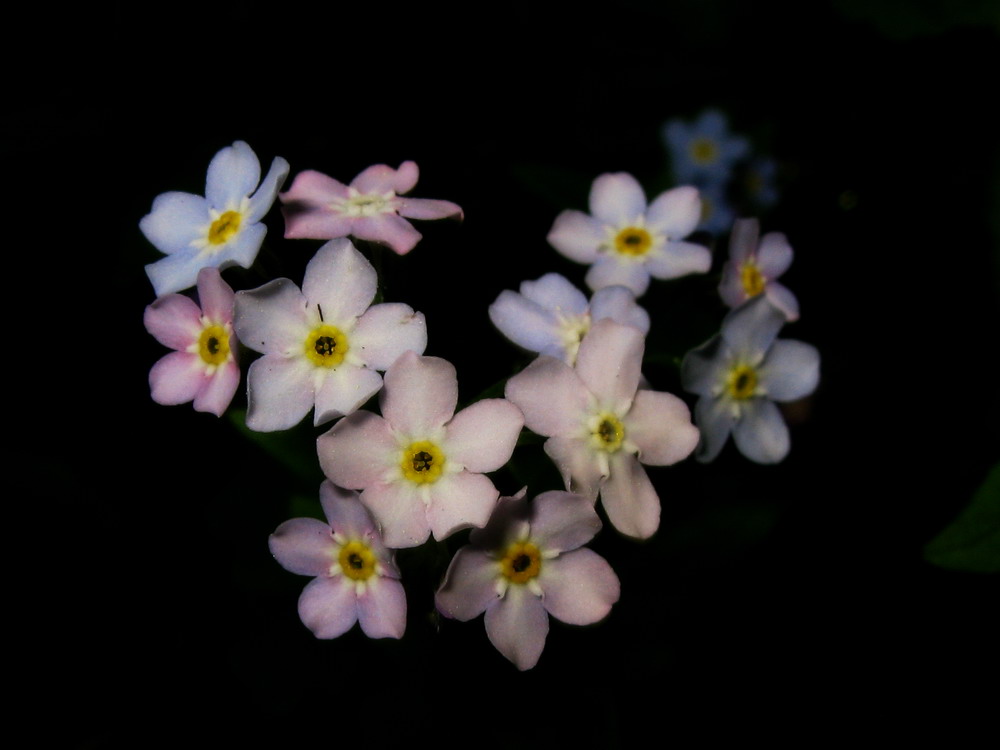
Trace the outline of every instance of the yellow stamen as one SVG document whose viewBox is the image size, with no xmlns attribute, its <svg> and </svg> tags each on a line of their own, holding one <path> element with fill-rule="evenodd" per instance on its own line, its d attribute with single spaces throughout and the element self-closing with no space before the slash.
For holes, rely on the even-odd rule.
<svg viewBox="0 0 1000 750">
<path fill-rule="evenodd" d="M 523 585 L 540 574 L 542 554 L 537 546 L 530 542 L 516 542 L 509 545 L 500 563 L 502 573 L 510 582 Z"/>
<path fill-rule="evenodd" d="M 753 297 L 763 292 L 766 281 L 759 269 L 752 261 L 746 261 L 741 268 L 741 280 L 744 290 L 748 297 Z"/>
<path fill-rule="evenodd" d="M 726 387 L 729 394 L 733 399 L 740 400 L 746 400 L 754 396 L 757 388 L 757 375 L 755 369 L 745 364 L 738 364 L 730 370 L 727 380 Z"/>
<path fill-rule="evenodd" d="M 335 368 L 342 362 L 349 349 L 347 337 L 336 327 L 326 324 L 322 324 L 311 331 L 306 338 L 304 345 L 305 356 L 318 367 Z"/>
<path fill-rule="evenodd" d="M 200 335 L 198 351 L 204 363 L 213 366 L 218 366 L 226 362 L 230 354 L 229 335 L 223 326 L 215 324 L 205 326 Z"/>
<path fill-rule="evenodd" d="M 405 478 L 417 484 L 433 483 L 439 478 L 444 468 L 445 456 L 438 446 L 428 440 L 420 440 L 412 443 L 404 450 L 400 462 L 400 466 Z"/>
<path fill-rule="evenodd" d="M 646 229 L 639 227 L 628 227 L 619 231 L 614 240 L 614 245 L 617 252 L 624 255 L 639 256 L 644 255 L 652 246 L 652 237 Z"/>
<path fill-rule="evenodd" d="M 600 415 L 599 420 L 592 431 L 593 443 L 596 447 L 609 453 L 617 452 L 621 447 L 624 439 L 625 431 L 622 422 L 609 412 Z"/>
<path fill-rule="evenodd" d="M 227 211 L 222 214 L 214 221 L 209 229 L 208 236 L 209 243 L 215 245 L 220 245 L 228 242 L 231 237 L 238 232 L 241 224 L 242 218 L 241 213 L 234 211 Z"/>
<path fill-rule="evenodd" d="M 343 575 L 355 581 L 365 581 L 375 574 L 376 558 L 369 546 L 359 541 L 350 541 L 340 549 L 338 560 Z"/>
<path fill-rule="evenodd" d="M 704 166 L 712 163 L 717 160 L 719 151 L 715 142 L 708 138 L 698 138 L 692 141 L 690 147 L 692 159 L 698 164 Z"/>
</svg>

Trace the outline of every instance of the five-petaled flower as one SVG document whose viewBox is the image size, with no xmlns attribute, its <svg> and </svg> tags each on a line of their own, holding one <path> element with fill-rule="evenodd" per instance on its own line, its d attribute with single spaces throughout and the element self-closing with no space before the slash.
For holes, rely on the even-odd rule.
<svg viewBox="0 0 1000 750">
<path fill-rule="evenodd" d="M 800 307 L 792 291 L 775 280 L 792 264 L 793 251 L 784 234 L 773 231 L 760 237 L 758 219 L 742 219 L 735 222 L 730 239 L 730 258 L 723 268 L 719 292 L 725 304 L 731 308 L 737 307 L 749 299 L 763 293 L 773 305 L 783 312 L 788 321 L 798 320 Z"/>
<path fill-rule="evenodd" d="M 396 548 L 420 545 L 432 534 L 438 541 L 463 528 L 484 526 L 500 494 L 485 473 L 499 469 L 509 460 L 524 422 L 518 407 L 503 399 L 483 399 L 455 414 L 458 394 L 455 367 L 445 360 L 406 352 L 387 371 L 379 402 L 383 416 L 360 410 L 337 423 L 318 439 L 319 462 L 326 476 L 338 486 L 362 490 L 361 499 L 381 525 L 386 545 Z"/>
<path fill-rule="evenodd" d="M 691 422 L 688 406 L 673 394 L 638 389 L 645 337 L 637 329 L 605 319 L 594 324 L 582 341 L 574 368 L 553 357 L 541 356 L 507 382 L 505 396 L 523 410 L 527 428 L 549 438 L 543 447 L 562 473 L 566 488 L 595 502 L 599 494 L 612 525 L 622 533 L 637 538 L 648 538 L 659 528 L 660 500 L 642 465 L 671 465 L 687 457 L 698 444 L 698 431 Z"/>
<path fill-rule="evenodd" d="M 470 544 L 458 550 L 434 599 L 438 610 L 445 616 L 467 622 L 485 611 L 485 627 L 491 643 L 522 671 L 536 665 L 543 649 L 549 628 L 548 615 L 569 624 L 586 625 L 603 619 L 620 596 L 620 581 L 606 560 L 584 546 L 602 526 L 592 504 L 581 495 L 552 490 L 539 495 L 529 504 L 522 489 L 516 496 L 501 498 L 487 526 L 470 533 Z"/>
<path fill-rule="evenodd" d="M 201 269 L 197 278 L 197 290 L 201 308 L 189 297 L 174 293 L 160 297 L 145 309 L 144 322 L 146 329 L 162 344 L 176 350 L 160 359 L 153 367 L 149 376 L 152 399 L 160 404 L 171 405 L 193 401 L 195 410 L 212 413 L 220 417 L 231 402 L 240 381 L 240 370 L 236 359 L 237 339 L 233 332 L 234 292 L 222 279 L 218 269 L 209 267 Z"/>
<path fill-rule="evenodd" d="M 337 239 L 323 245 L 307 265 L 301 290 L 289 279 L 277 279 L 251 291 L 237 292 L 235 327 L 244 345 L 265 355 L 252 363 L 249 370 L 247 426 L 258 431 L 285 430 L 297 424 L 315 406 L 314 424 L 318 425 L 356 410 L 382 387 L 382 378 L 377 371 L 385 371 L 403 351 L 423 352 L 426 345 L 426 326 L 424 316 L 402 303 L 371 304 L 377 290 L 377 272 L 348 239 Z"/>
<path fill-rule="evenodd" d="M 695 456 L 699 461 L 708 462 L 718 455 L 731 433 L 738 449 L 748 458 L 759 463 L 777 463 L 787 455 L 790 445 L 788 429 L 775 402 L 793 401 L 811 394 L 816 387 L 819 376 L 819 353 L 815 347 L 796 340 L 776 340 L 777 334 L 786 321 L 783 312 L 773 306 L 765 295 L 757 295 L 727 315 L 722 325 L 721 333 L 687 354 L 682 362 L 681 377 L 685 389 L 700 396 L 693 412 L 702 437 Z"/>
<path fill-rule="evenodd" d="M 283 522 L 269 538 L 269 547 L 276 560 L 290 572 L 314 577 L 301 594 L 297 605 L 301 621 L 319 638 L 337 638 L 359 621 L 364 633 L 371 638 L 402 638 L 406 623 L 406 597 L 392 552 L 384 546 L 376 525 L 359 500 L 357 493 L 344 490 L 324 481 L 320 488 L 321 504 L 328 523 L 313 518 L 296 518 Z"/>
<path fill-rule="evenodd" d="M 707 272 L 711 263 L 710 252 L 706 247 L 683 240 L 695 230 L 702 216 L 698 189 L 689 186 L 679 187 L 663 192 L 648 206 L 643 188 L 632 175 L 626 173 L 602 174 L 593 181 L 589 199 L 590 215 L 574 210 L 563 211 L 556 219 L 547 239 L 556 250 L 572 260 L 591 265 L 585 281 L 592 290 L 617 285 L 627 286 L 638 297 L 646 292 L 651 276 L 660 279 L 671 279 L 689 274 Z"/>
<path fill-rule="evenodd" d="M 287 161 L 279 156 L 275 158 L 264 180 L 260 182 L 260 164 L 256 155 L 244 141 L 238 141 L 216 153 L 208 168 L 205 197 L 182 192 L 168 192 L 155 197 L 151 212 L 140 221 L 140 229 L 150 242 L 168 256 L 146 266 L 146 272 L 158 296 L 189 288 L 195 283 L 199 270 L 207 266 L 225 268 L 234 264 L 247 268 L 253 263 L 267 231 L 261 220 L 272 205 L 290 169 Z"/>
<path fill-rule="evenodd" d="M 489 308 L 490 320 L 507 338 L 527 350 L 560 358 L 572 365 L 575 361 L 581 340 L 594 321 L 609 318 L 625 325 L 632 325 L 645 335 L 649 328 L 649 317 L 647 312 L 636 304 L 632 290 L 622 286 L 605 287 L 594 293 L 590 301 L 564 277 L 555 273 L 549 273 L 535 281 L 524 281 L 520 286 L 520 293 L 504 290 Z"/>
<path fill-rule="evenodd" d="M 403 196 L 415 186 L 419 174 L 417 164 L 407 160 L 396 170 L 386 165 L 374 165 L 364 170 L 348 186 L 315 170 L 303 171 L 297 175 L 288 191 L 281 194 L 282 210 L 286 220 L 285 238 L 329 239 L 349 236 L 386 245 L 399 254 L 409 253 L 422 236 L 406 219 L 423 219 L 462 218 L 462 209 L 451 201 L 412 198 Z"/>
<path fill-rule="evenodd" d="M 729 181 L 734 164 L 748 155 L 751 146 L 746 138 L 729 134 L 726 116 L 720 110 L 710 109 L 705 111 L 690 125 L 679 119 L 672 119 L 664 125 L 662 135 L 671 155 L 675 179 L 680 182 L 691 182 L 700 186 L 723 185 Z"/>
</svg>

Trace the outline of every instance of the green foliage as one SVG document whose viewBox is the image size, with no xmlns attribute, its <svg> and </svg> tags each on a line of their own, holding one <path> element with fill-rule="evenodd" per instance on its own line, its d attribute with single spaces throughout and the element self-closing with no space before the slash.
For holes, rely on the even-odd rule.
<svg viewBox="0 0 1000 750">
<path fill-rule="evenodd" d="M 976 572 L 1000 572 L 1000 462 L 993 468 L 968 505 L 957 518 L 924 547 L 924 557 L 928 562 L 943 568 Z"/>
</svg>

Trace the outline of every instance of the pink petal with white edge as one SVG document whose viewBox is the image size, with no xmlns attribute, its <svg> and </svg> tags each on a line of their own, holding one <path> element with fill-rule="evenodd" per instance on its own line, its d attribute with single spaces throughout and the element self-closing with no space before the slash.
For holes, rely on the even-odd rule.
<svg viewBox="0 0 1000 750">
<path fill-rule="evenodd" d="M 562 361 L 548 356 L 539 356 L 521 372 L 509 379 L 505 388 L 505 397 L 521 409 L 526 426 L 535 433 L 546 436 L 578 434 L 583 428 L 584 417 L 591 403 L 591 395 L 573 368 Z"/>
<path fill-rule="evenodd" d="M 211 413 L 220 418 L 230 404 L 239 386 L 241 373 L 235 362 L 228 362 L 217 369 L 213 374 L 204 381 L 203 386 L 194 399 L 193 407 L 196 411 Z M 231 346 L 235 346 L 235 342 L 231 340 Z"/>
<path fill-rule="evenodd" d="M 416 184 L 419 178 L 419 170 L 417 164 L 412 161 L 404 161 L 397 170 L 383 164 L 370 166 L 357 175 L 351 183 L 351 187 L 363 194 L 394 192 L 399 195 L 409 192 Z"/>
<path fill-rule="evenodd" d="M 321 521 L 311 518 L 295 518 L 283 522 L 269 538 L 269 550 L 281 566 L 292 573 L 316 577 L 327 574 L 335 560 L 334 546 L 330 527 Z"/>
<path fill-rule="evenodd" d="M 381 527 L 383 542 L 387 547 L 395 549 L 417 546 L 425 542 L 430 534 L 430 526 L 427 517 L 427 507 L 419 495 L 415 485 L 405 479 L 391 484 L 377 484 L 367 487 L 361 495 L 362 502 L 367 507 Z"/>
<path fill-rule="evenodd" d="M 285 221 L 284 237 L 288 239 L 332 239 L 346 237 L 352 233 L 356 219 L 337 212 L 326 206 L 316 206 L 300 203 L 290 203 L 282 206 L 282 211 Z"/>
<path fill-rule="evenodd" d="M 455 474 L 445 474 L 431 486 L 431 501 L 427 511 L 427 520 L 435 539 L 441 541 L 461 529 L 473 527 L 480 528 L 486 525 L 499 497 L 499 493 L 489 478 L 482 474 L 463 472 Z"/>
<path fill-rule="evenodd" d="M 238 141 L 231 146 L 218 151 L 209 165 L 206 182 L 206 198 L 213 208 L 220 211 L 238 207 L 241 200 L 252 193 L 257 187 L 260 181 L 260 166 L 258 158 L 246 142 Z"/>
<path fill-rule="evenodd" d="M 506 399 L 483 399 L 457 413 L 447 426 L 446 444 L 442 446 L 449 460 L 455 460 L 471 472 L 489 472 L 501 468 L 510 458 L 524 423 L 523 415 L 518 407 Z"/>
<path fill-rule="evenodd" d="M 169 294 L 159 298 L 145 308 L 143 321 L 146 329 L 159 343 L 176 350 L 184 351 L 190 345 L 198 341 L 202 330 L 201 319 L 201 311 L 196 303 L 188 297 L 180 294 Z"/>
<path fill-rule="evenodd" d="M 358 619 L 363 632 L 370 638 L 401 638 L 405 632 L 407 610 L 405 590 L 399 580 L 374 576 L 369 578 L 365 592 L 357 598 Z"/>
<path fill-rule="evenodd" d="M 302 292 L 310 306 L 320 305 L 322 321 L 337 326 L 350 325 L 367 310 L 376 293 L 378 283 L 377 274 L 373 266 L 354 246 L 347 238 L 333 239 L 320 247 L 307 265 L 303 281 Z"/>
<path fill-rule="evenodd" d="M 690 186 L 682 186 L 664 192 L 653 201 L 646 214 L 646 223 L 649 228 L 657 233 L 662 233 L 675 240 L 686 237 L 694 231 L 701 218 L 701 199 L 698 189 Z"/>
<path fill-rule="evenodd" d="M 646 539 L 653 535 L 658 529 L 661 511 L 659 498 L 645 470 L 634 455 L 620 451 L 613 455 L 611 463 L 611 475 L 601 488 L 601 501 L 613 526 L 624 535 L 640 539 Z"/>
<path fill-rule="evenodd" d="M 548 615 L 539 598 L 522 585 L 510 585 L 503 598 L 487 609 L 484 620 L 488 637 L 492 644 L 521 671 L 534 667 L 543 651 L 549 627 Z"/>
<path fill-rule="evenodd" d="M 395 214 L 385 213 L 376 216 L 356 218 L 352 227 L 351 234 L 357 238 L 386 245 L 399 255 L 407 254 L 418 243 L 422 236 L 407 220 Z"/>
<path fill-rule="evenodd" d="M 426 348 L 427 340 L 426 322 L 423 314 L 415 312 L 410 306 L 402 303 L 384 303 L 371 306 L 361 317 L 351 336 L 352 349 L 365 363 L 369 368 L 386 371 L 405 350 L 422 354 Z"/>
<path fill-rule="evenodd" d="M 692 422 L 689 408 L 681 399 L 669 393 L 638 390 L 632 407 L 624 421 L 626 439 L 639 447 L 639 460 L 648 465 L 671 465 L 688 457 L 697 446 L 701 434 Z"/>
<path fill-rule="evenodd" d="M 343 363 L 335 369 L 327 371 L 321 385 L 315 392 L 315 402 L 314 425 L 318 426 L 338 417 L 353 413 L 378 392 L 382 385 L 382 378 L 376 371 Z"/>
<path fill-rule="evenodd" d="M 386 372 L 380 402 L 382 413 L 394 430 L 410 437 L 424 437 L 441 427 L 453 417 L 458 398 L 457 375 L 453 365 L 442 358 L 421 356 L 408 350 L 402 354 Z"/>
<path fill-rule="evenodd" d="M 594 623 L 606 617 L 620 596 L 620 581 L 606 560 L 589 549 L 584 548 L 575 550 L 543 562 L 539 582 L 543 592 L 542 604 L 549 614 L 563 622 L 575 625 L 586 625 Z"/>
<path fill-rule="evenodd" d="M 657 252 L 650 253 L 646 265 L 649 272 L 653 277 L 663 280 L 677 278 L 694 273 L 705 273 L 711 268 L 711 253 L 707 247 L 693 243 L 680 241 L 671 241 Z"/>
<path fill-rule="evenodd" d="M 315 399 L 313 384 L 313 367 L 302 357 L 290 359 L 274 354 L 267 354 L 251 364 L 247 375 L 248 391 L 248 409 L 246 418 L 247 426 L 254 431 L 268 432 L 288 429 L 298 424 L 314 405 Z"/>
<path fill-rule="evenodd" d="M 397 203 L 397 210 L 400 215 L 409 219 L 432 220 L 451 218 L 462 220 L 464 216 L 462 208 L 453 202 L 444 200 L 409 198 L 398 198 Z"/>
<path fill-rule="evenodd" d="M 171 352 L 156 362 L 150 372 L 149 379 L 152 400 L 160 405 L 176 405 L 192 401 L 204 385 L 206 380 L 205 367 L 199 355 L 186 352 Z"/>
<path fill-rule="evenodd" d="M 240 291 L 235 295 L 233 324 L 240 341 L 249 348 L 260 353 L 288 356 L 300 356 L 304 350 L 305 340 L 311 327 L 306 311 L 307 303 L 297 286 L 291 280 L 282 278 L 271 281 L 254 290 Z"/>
<path fill-rule="evenodd" d="M 314 170 L 306 170 L 298 174 L 293 181 L 288 191 L 280 194 L 279 198 L 283 204 L 303 201 L 315 205 L 324 205 L 342 199 L 346 199 L 349 195 L 349 188 L 340 182 L 324 174 Z"/>
<path fill-rule="evenodd" d="M 500 573 L 497 560 L 482 551 L 467 545 L 458 550 L 448 568 L 444 580 L 435 597 L 435 606 L 444 616 L 462 621 L 467 621 L 481 614 L 498 599 L 497 584 Z"/>
<path fill-rule="evenodd" d="M 362 489 L 380 482 L 388 469 L 393 468 L 400 450 L 386 420 L 370 412 L 360 411 L 345 417 L 317 439 L 318 460 L 324 473 L 336 486 L 353 489 Z"/>
<path fill-rule="evenodd" d="M 647 206 L 645 193 L 640 184 L 631 174 L 622 172 L 602 174 L 593 181 L 589 198 L 590 214 L 604 223 L 619 227 L 633 223 L 645 214 Z"/>
<path fill-rule="evenodd" d="M 650 281 L 650 275 L 645 263 L 622 259 L 616 254 L 607 253 L 600 256 L 587 272 L 585 281 L 590 289 L 596 291 L 609 286 L 624 286 L 630 289 L 636 297 L 642 296 L 648 289 Z"/>
<path fill-rule="evenodd" d="M 785 235 L 780 232 L 772 232 L 763 236 L 757 249 L 757 265 L 765 276 L 770 279 L 777 278 L 787 270 L 793 259 L 794 253 Z"/>
<path fill-rule="evenodd" d="M 197 287 L 199 303 L 205 316 L 213 322 L 231 322 L 233 318 L 235 299 L 235 295 L 231 287 L 222 279 L 220 271 L 216 268 L 208 267 L 201 269 L 198 274 Z"/>
<path fill-rule="evenodd" d="M 357 620 L 357 604 L 354 584 L 339 576 L 331 578 L 325 577 L 314 578 L 304 589 L 298 601 L 298 610 L 301 620 L 313 633 L 317 638 L 330 639 L 338 637 L 349 630 Z"/>
<path fill-rule="evenodd" d="M 619 416 L 627 412 L 635 396 L 640 377 L 645 338 L 636 328 L 622 325 L 608 318 L 595 322 L 581 342 L 575 367 L 577 373 L 584 384 L 597 398 L 599 406 L 604 409 L 609 409 Z"/>
<path fill-rule="evenodd" d="M 588 438 L 564 438 L 554 437 L 544 443 L 544 449 L 556 465 L 562 476 L 567 490 L 584 496 L 591 502 L 595 502 L 602 482 L 606 477 L 598 461 L 594 450 L 590 448 Z"/>
<path fill-rule="evenodd" d="M 602 524 L 591 501 L 579 494 L 555 490 L 542 493 L 536 497 L 532 503 L 531 530 L 531 539 L 545 552 L 566 552 L 579 548 L 593 538 L 601 528 Z"/>
<path fill-rule="evenodd" d="M 577 262 L 586 264 L 593 263 L 598 255 L 598 249 L 607 238 L 604 226 L 601 222 L 582 212 L 573 210 L 565 210 L 558 215 L 547 237 L 547 241 L 559 252 L 568 258 Z"/>
</svg>

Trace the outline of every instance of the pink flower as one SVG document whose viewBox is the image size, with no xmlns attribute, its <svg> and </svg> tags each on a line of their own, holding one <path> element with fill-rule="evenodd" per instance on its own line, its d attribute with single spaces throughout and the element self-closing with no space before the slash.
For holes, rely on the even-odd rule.
<svg viewBox="0 0 1000 750">
<path fill-rule="evenodd" d="M 310 518 L 295 518 L 282 523 L 269 538 L 269 547 L 276 560 L 289 572 L 315 577 L 303 590 L 298 605 L 300 618 L 316 637 L 326 639 L 339 637 L 359 621 L 363 631 L 370 638 L 402 638 L 406 623 L 406 597 L 392 553 L 385 548 L 375 524 L 359 501 L 357 493 L 346 491 L 324 481 L 320 488 L 320 500 L 328 523 Z"/>
<path fill-rule="evenodd" d="M 559 468 L 568 490 L 580 493 L 595 503 L 599 494 L 612 525 L 625 535 L 646 539 L 658 529 L 660 513 L 659 497 L 641 464 L 667 466 L 686 458 L 696 447 L 700 434 L 691 422 L 689 408 L 673 394 L 638 389 L 645 338 L 637 329 L 606 319 L 597 321 L 582 340 L 574 367 L 544 354 L 507 382 L 505 396 L 522 410 L 527 428 L 549 438 L 543 447 Z"/>
<path fill-rule="evenodd" d="M 152 399 L 159 404 L 174 405 L 193 401 L 194 409 L 221 416 L 231 402 L 239 383 L 240 373 L 236 358 L 237 342 L 233 329 L 234 292 L 221 278 L 218 268 L 205 266 L 197 275 L 197 290 L 201 308 L 189 297 L 174 292 L 159 298 L 145 309 L 144 322 L 147 331 L 162 344 L 175 350 L 162 358 L 151 369 L 149 377 Z"/>
<path fill-rule="evenodd" d="M 435 597 L 437 609 L 447 617 L 467 621 L 484 612 L 488 638 L 501 653 L 523 671 L 536 665 L 546 642 L 549 615 L 569 624 L 586 625 L 603 619 L 620 596 L 620 582 L 610 565 L 599 555 L 583 547 L 602 527 L 592 504 L 582 496 L 561 491 L 544 492 L 529 505 L 523 489 L 514 497 L 502 498 L 485 529 L 472 531 L 469 544 L 458 550 Z"/>
<path fill-rule="evenodd" d="M 462 218 L 462 208 L 449 201 L 402 197 L 418 182 L 418 167 L 413 161 L 405 161 L 397 171 L 386 165 L 374 165 L 363 171 L 347 186 L 324 174 L 311 170 L 299 173 L 288 191 L 280 195 L 286 222 L 285 238 L 329 239 L 350 236 L 386 245 L 401 255 L 410 252 L 422 236 L 406 219 L 438 219 L 452 217 Z"/>
<path fill-rule="evenodd" d="M 735 222 L 730 239 L 730 258 L 723 268 L 719 292 L 725 304 L 731 308 L 736 308 L 752 297 L 763 293 L 772 304 L 781 311 L 789 322 L 797 320 L 799 316 L 799 305 L 794 293 L 775 280 L 788 269 L 793 259 L 793 251 L 783 233 L 772 232 L 760 237 L 758 219 L 742 219 Z"/>
<path fill-rule="evenodd" d="M 363 410 L 347 416 L 317 440 L 319 460 L 326 477 L 339 486 L 361 490 L 361 500 L 381 525 L 386 545 L 395 548 L 416 546 L 424 542 L 432 532 L 438 541 L 463 528 L 484 526 L 500 494 L 485 473 L 499 469 L 509 460 L 524 421 L 518 408 L 504 399 L 483 399 L 456 414 L 457 379 L 454 367 L 445 360 L 406 352 L 387 370 L 379 400 L 383 417 Z"/>
</svg>

